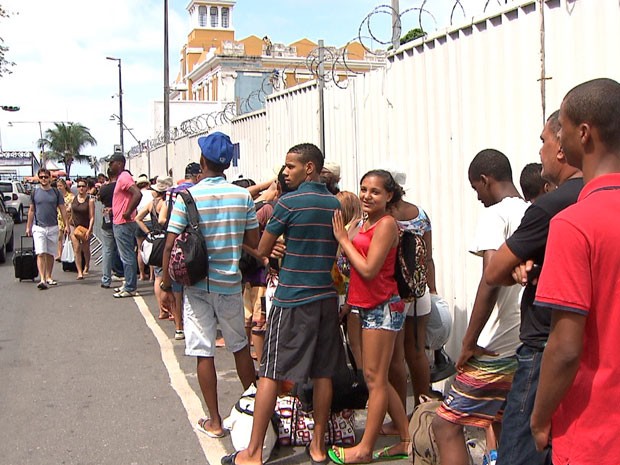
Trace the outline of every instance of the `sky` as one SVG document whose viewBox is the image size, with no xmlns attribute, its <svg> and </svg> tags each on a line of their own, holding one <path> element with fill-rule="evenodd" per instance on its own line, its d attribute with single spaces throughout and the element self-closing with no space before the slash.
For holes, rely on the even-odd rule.
<svg viewBox="0 0 620 465">
<path fill-rule="evenodd" d="M 87 147 L 83 154 L 101 158 L 112 154 L 114 144 L 119 144 L 119 125 L 110 119 L 112 114 L 118 114 L 118 63 L 105 58 L 113 57 L 122 59 L 123 120 L 137 139 L 144 140 L 156 136 L 153 124 L 154 100 L 163 101 L 163 0 L 0 0 L 0 5 L 12 15 L 0 20 L 0 37 L 9 48 L 6 58 L 16 63 L 11 74 L 0 78 L 0 105 L 13 105 L 21 107 L 17 112 L 0 111 L 0 135 L 2 150 L 28 150 L 38 153 L 37 144 L 41 132 L 53 126 L 53 122 L 76 122 L 88 127 L 98 143 L 95 147 Z M 267 35 L 274 41 L 288 44 L 305 37 L 315 42 L 322 38 L 326 45 L 342 46 L 358 35 L 360 24 L 375 7 L 392 2 L 377 0 L 238 0 L 231 15 L 237 41 L 253 34 L 259 37 Z M 186 9 L 191 0 L 169 0 L 169 56 L 171 81 L 178 75 L 181 49 L 190 31 L 189 15 Z M 428 0 L 425 6 L 433 15 L 423 14 L 423 25 L 427 32 L 447 26 L 455 0 Z M 370 20 L 372 35 L 380 41 L 389 41 L 391 20 L 389 14 L 374 14 Z M 481 12 L 485 0 L 460 0 L 467 10 L 465 17 L 459 10 L 455 15 L 456 23 Z M 403 15 L 403 33 L 418 25 L 418 12 L 413 10 Z M 400 0 L 400 11 L 421 6 L 422 0 Z M 73 165 L 72 174 L 92 173 L 87 165 Z M 137 144 L 131 135 L 125 131 L 125 149 Z M 384 46 L 367 38 L 369 46 L 380 48 Z"/>
</svg>

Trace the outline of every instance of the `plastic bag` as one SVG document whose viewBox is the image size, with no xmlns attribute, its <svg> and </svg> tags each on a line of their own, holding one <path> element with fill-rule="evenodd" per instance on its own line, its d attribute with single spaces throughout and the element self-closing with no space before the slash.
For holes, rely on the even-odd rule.
<svg viewBox="0 0 620 465">
<path fill-rule="evenodd" d="M 61 261 L 64 262 L 70 263 L 75 261 L 75 257 L 72 242 L 69 236 L 67 234 L 64 241 L 63 248 L 61 256 Z"/>
</svg>

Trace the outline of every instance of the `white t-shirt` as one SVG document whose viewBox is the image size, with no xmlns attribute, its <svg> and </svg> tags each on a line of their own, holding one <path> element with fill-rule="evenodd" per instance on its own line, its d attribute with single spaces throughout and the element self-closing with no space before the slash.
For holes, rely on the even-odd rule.
<svg viewBox="0 0 620 465">
<path fill-rule="evenodd" d="M 145 207 L 153 200 L 153 196 L 149 188 L 143 188 L 142 190 L 141 188 L 142 197 L 136 209 L 138 213 Z M 151 221 L 151 217 L 150 213 L 147 213 L 147 214 L 143 219 L 144 222 Z"/>
<path fill-rule="evenodd" d="M 516 285 L 510 286 L 504 286 L 500 287 L 496 305 L 478 339 L 478 345 L 498 353 L 499 357 L 482 356 L 481 360 L 489 361 L 513 356 L 519 344 L 519 329 L 520 321 L 519 298 L 521 286 Z M 470 252 L 482 257 L 485 250 L 497 250 L 518 227 L 525 212 L 530 204 L 519 197 L 507 197 L 498 203 L 486 208 L 478 223 L 475 237 Z"/>
</svg>

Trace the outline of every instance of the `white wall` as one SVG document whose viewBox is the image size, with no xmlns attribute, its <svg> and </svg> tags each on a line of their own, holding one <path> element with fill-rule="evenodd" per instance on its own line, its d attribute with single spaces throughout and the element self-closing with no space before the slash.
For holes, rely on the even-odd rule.
<svg viewBox="0 0 620 465">
<path fill-rule="evenodd" d="M 437 271 L 438 291 L 451 303 L 455 316 L 455 327 L 449 348 L 452 355 L 457 355 L 482 269 L 481 260 L 466 252 L 481 208 L 468 182 L 466 173 L 470 161 L 479 150 L 491 147 L 503 151 L 511 161 L 516 185 L 523 165 L 538 160 L 539 137 L 545 117 L 558 108 L 565 93 L 576 84 L 595 77 L 607 77 L 620 80 L 620 62 L 617 58 L 617 46 L 620 42 L 620 7 L 617 0 L 549 0 L 544 7 L 546 72 L 544 100 L 541 91 L 541 17 L 537 1 L 512 2 L 499 13 L 474 19 L 467 25 L 446 30 L 399 48 L 387 68 L 357 77 L 345 90 L 330 85 L 325 89 L 326 159 L 340 162 L 342 166 L 342 188 L 356 192 L 359 179 L 368 169 L 393 165 L 408 173 L 407 198 L 427 210 L 433 222 L 433 250 Z M 233 178 L 240 173 L 260 181 L 272 168 L 281 166 L 288 148 L 300 142 L 319 143 L 318 92 L 315 84 L 305 84 L 268 97 L 265 110 L 240 117 L 220 129 L 231 134 L 233 141 L 242 144 L 240 166 L 228 175 Z M 175 168 L 198 154 L 195 139 L 175 140 L 173 161 Z M 152 157 L 160 165 L 161 153 L 159 149 Z"/>
</svg>

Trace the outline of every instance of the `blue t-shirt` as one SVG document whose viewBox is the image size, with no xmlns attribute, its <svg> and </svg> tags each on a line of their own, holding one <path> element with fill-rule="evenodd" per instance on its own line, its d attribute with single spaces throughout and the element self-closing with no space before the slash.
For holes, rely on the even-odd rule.
<svg viewBox="0 0 620 465">
<path fill-rule="evenodd" d="M 258 224 L 253 200 L 247 189 L 229 183 L 222 177 L 215 177 L 202 180 L 188 189 L 195 201 L 200 219 L 200 228 L 205 239 L 209 256 L 209 291 L 221 294 L 235 294 L 241 292 L 241 274 L 239 270 L 239 262 L 244 235 L 246 230 L 258 228 Z M 184 230 L 188 223 L 186 206 L 180 194 L 176 199 L 167 230 L 178 235 Z M 207 291 L 207 279 L 193 285 Z"/>
<path fill-rule="evenodd" d="M 338 244 L 333 234 L 332 218 L 335 210 L 341 207 L 338 201 L 327 189 L 324 184 L 317 182 L 303 182 L 297 190 L 282 196 L 276 205 L 272 216 L 265 230 L 276 236 L 285 235 L 286 251 L 279 271 L 279 282 L 272 304 L 283 307 L 295 307 L 326 298 L 337 297 L 337 293 L 334 287 L 331 272 L 335 259 Z"/>
<path fill-rule="evenodd" d="M 45 227 L 58 226 L 57 213 L 57 209 L 60 205 L 64 205 L 64 201 L 59 191 L 54 188 L 46 189 L 38 188 L 33 191 L 34 224 L 38 226 Z"/>
</svg>

